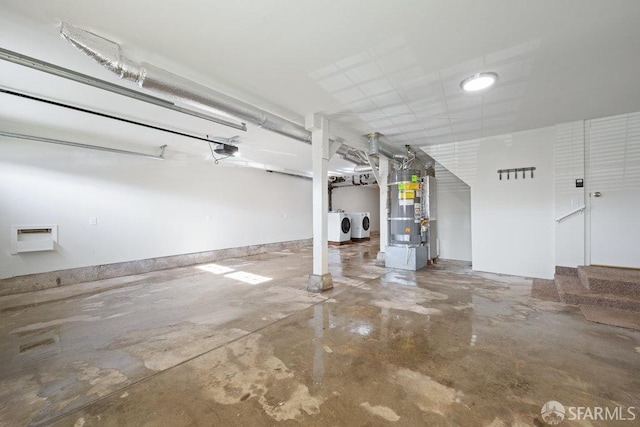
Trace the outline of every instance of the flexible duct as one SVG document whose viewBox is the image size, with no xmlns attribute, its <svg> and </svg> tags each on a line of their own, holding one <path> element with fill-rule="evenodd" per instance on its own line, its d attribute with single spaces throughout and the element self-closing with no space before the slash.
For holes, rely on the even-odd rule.
<svg viewBox="0 0 640 427">
<path fill-rule="evenodd" d="M 194 82 L 147 63 L 138 63 L 124 56 L 118 44 L 67 23 L 61 23 L 61 36 L 94 60 L 123 79 L 135 82 L 139 87 L 163 94 L 190 105 L 207 110 L 226 113 L 264 128 L 306 143 L 311 143 L 311 133 L 300 125 Z"/>
</svg>

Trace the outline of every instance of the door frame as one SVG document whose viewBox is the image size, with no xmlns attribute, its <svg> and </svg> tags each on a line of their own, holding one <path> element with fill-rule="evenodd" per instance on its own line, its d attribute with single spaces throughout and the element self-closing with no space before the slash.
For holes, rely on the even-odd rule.
<svg viewBox="0 0 640 427">
<path fill-rule="evenodd" d="M 585 120 L 584 123 L 583 133 L 584 137 L 584 173 L 585 177 L 584 198 L 585 211 L 584 212 L 585 217 L 584 218 L 584 262 L 586 266 L 591 266 L 591 184 L 591 152 L 590 154 L 591 138 L 590 132 L 591 130 L 591 120 Z"/>
</svg>

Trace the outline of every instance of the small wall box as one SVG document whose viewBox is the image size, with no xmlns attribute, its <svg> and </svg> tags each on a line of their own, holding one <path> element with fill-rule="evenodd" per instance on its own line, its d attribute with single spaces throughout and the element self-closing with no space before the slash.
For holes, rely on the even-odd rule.
<svg viewBox="0 0 640 427">
<path fill-rule="evenodd" d="M 22 253 L 44 251 L 51 251 L 55 250 L 55 244 L 58 239 L 58 234 L 57 225 L 31 225 L 27 226 L 11 226 L 11 255 Z"/>
</svg>

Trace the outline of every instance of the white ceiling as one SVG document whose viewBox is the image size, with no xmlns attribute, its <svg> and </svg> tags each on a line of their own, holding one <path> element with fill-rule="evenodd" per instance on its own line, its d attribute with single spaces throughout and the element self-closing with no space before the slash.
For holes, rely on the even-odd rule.
<svg viewBox="0 0 640 427">
<path fill-rule="evenodd" d="M 378 130 L 392 144 L 432 145 L 542 127 L 569 121 L 640 111 L 640 86 L 634 83 L 640 73 L 640 1 L 630 0 L 414 0 L 350 0 L 332 1 L 284 0 L 188 1 L 117 0 L 84 2 L 65 0 L 32 1 L 0 0 L 1 11 L 15 22 L 51 37 L 52 50 L 36 52 L 21 39 L 3 36 L 2 46 L 104 78 L 106 72 L 57 37 L 60 22 L 65 21 L 120 43 L 129 57 L 154 64 L 301 123 L 307 113 L 322 113 L 341 126 L 362 134 Z M 495 88 L 483 94 L 464 94 L 458 86 L 462 78 L 479 71 L 495 71 L 501 76 Z"/>
</svg>

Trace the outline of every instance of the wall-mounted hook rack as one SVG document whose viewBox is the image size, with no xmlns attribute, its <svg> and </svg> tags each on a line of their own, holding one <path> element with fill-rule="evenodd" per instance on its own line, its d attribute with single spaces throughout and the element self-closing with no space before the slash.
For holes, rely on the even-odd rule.
<svg viewBox="0 0 640 427">
<path fill-rule="evenodd" d="M 512 172 L 514 176 L 514 179 L 518 179 L 518 173 L 522 171 L 522 179 L 526 179 L 526 172 L 530 172 L 530 177 L 534 179 L 534 172 L 536 169 L 536 167 L 523 167 L 521 168 L 500 169 L 496 172 L 499 174 L 499 179 L 502 180 L 502 175 L 506 173 L 506 177 L 509 181 Z"/>
</svg>

